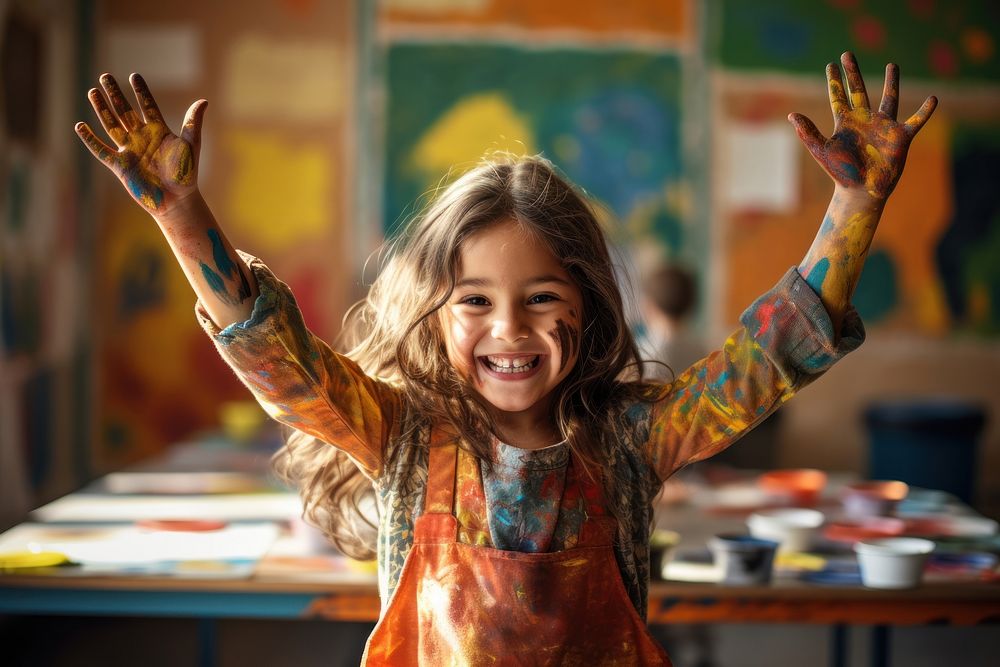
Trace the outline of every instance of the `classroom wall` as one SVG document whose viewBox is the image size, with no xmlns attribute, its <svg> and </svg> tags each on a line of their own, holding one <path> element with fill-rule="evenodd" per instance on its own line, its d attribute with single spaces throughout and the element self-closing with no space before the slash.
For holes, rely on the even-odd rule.
<svg viewBox="0 0 1000 667">
<path fill-rule="evenodd" d="M 377 4 L 310 0 L 257 0 L 241 3 L 0 0 L 0 18 L 16 9 L 41 27 L 40 136 L 34 143 L 1 133 L 4 221 L 0 259 L 0 412 L 0 454 L 18 500 L 2 500 L 11 509 L 42 500 L 216 424 L 222 402 L 247 396 L 194 323 L 192 294 L 154 225 L 70 133 L 78 117 L 97 125 L 83 95 L 101 72 L 143 72 L 172 127 L 197 97 L 209 98 L 202 162 L 205 195 L 238 247 L 261 255 L 293 287 L 310 326 L 332 340 L 346 306 L 363 292 L 362 268 L 383 235 L 413 213 L 455 165 L 467 166 L 492 151 L 543 152 L 595 198 L 626 270 L 634 279 L 648 257 L 666 257 L 695 268 L 702 291 L 696 326 L 708 345 L 717 345 L 747 304 L 801 257 L 815 233 L 832 187 L 798 142 L 784 115 L 799 110 L 830 132 L 823 66 L 849 47 L 857 52 L 872 96 L 877 99 L 883 63 L 894 60 L 902 67 L 901 114 L 912 110 L 932 91 L 942 104 L 911 150 L 909 166 L 887 211 L 855 301 L 868 323 L 869 342 L 783 410 L 778 463 L 864 471 L 867 445 L 859 414 L 872 400 L 901 395 L 957 395 L 985 403 L 992 412 L 979 472 L 981 504 L 1000 507 L 1000 392 L 996 392 L 1000 251 L 995 189 L 1000 83 L 998 13 L 986 0 L 890 2 L 831 0 L 820 3 L 707 1 L 386 0 Z"/>
<path fill-rule="evenodd" d="M 71 141 L 76 102 L 72 95 L 76 63 L 85 58 L 75 31 L 79 15 L 74 4 L 52 1 L 24 2 L 0 0 L 0 229 L 0 529 L 17 520 L 41 498 L 63 493 L 87 481 L 90 469 L 90 399 L 92 334 L 90 289 L 92 229 L 90 216 L 79 204 L 87 198 L 76 147 Z"/>
<path fill-rule="evenodd" d="M 940 107 L 909 152 L 907 169 L 885 213 L 854 300 L 868 328 L 868 343 L 782 410 L 776 463 L 785 466 L 812 466 L 868 474 L 868 441 L 861 415 L 874 401 L 945 396 L 979 403 L 993 416 L 981 441 L 978 503 L 995 512 L 1000 505 L 1000 394 L 995 387 L 1000 364 L 1000 245 L 995 187 L 1000 114 L 1000 20 L 989 2 L 795 2 L 791 0 L 615 3 L 613 13 L 569 3 L 447 2 L 384 2 L 376 33 L 384 49 L 386 86 L 383 226 L 390 231 L 416 198 L 435 189 L 451 164 L 467 165 L 493 150 L 547 154 L 601 205 L 608 228 L 633 280 L 656 257 L 693 267 L 702 289 L 696 324 L 707 348 L 719 345 L 747 305 L 801 259 L 818 231 L 833 185 L 800 144 L 785 117 L 792 111 L 808 114 L 828 135 L 832 129 L 823 67 L 849 48 L 858 56 L 876 106 L 886 61 L 897 62 L 902 72 L 900 115 L 910 115 L 931 92 L 939 96 Z"/>
<path fill-rule="evenodd" d="M 92 81 L 103 71 L 112 72 L 123 85 L 132 70 L 143 74 L 171 127 L 178 129 L 188 104 L 200 97 L 208 99 L 199 180 L 206 199 L 236 248 L 261 256 L 294 291 L 309 326 L 326 339 L 332 339 L 353 292 L 350 278 L 354 272 L 352 233 L 354 143 L 352 139 L 355 58 L 353 5 L 348 2 L 277 2 L 266 0 L 232 3 L 173 2 L 147 3 L 107 0 L 99 4 Z M 101 201 L 96 255 L 99 403 L 94 449 L 97 469 L 108 470 L 153 454 L 200 430 L 217 426 L 222 402 L 249 398 L 193 319 L 194 296 L 155 224 L 108 173 L 94 176 Z"/>
<path fill-rule="evenodd" d="M 985 407 L 991 419 L 981 440 L 980 464 L 976 472 L 979 506 L 995 514 L 1000 507 L 1000 400 L 996 379 L 1000 368 L 1000 202 L 995 185 L 1000 164 L 1000 11 L 989 2 L 841 2 L 805 3 L 771 0 L 751 4 L 732 1 L 713 3 L 707 47 L 712 62 L 713 222 L 710 336 L 720 337 L 757 293 L 769 286 L 787 266 L 797 264 L 815 234 L 832 190 L 828 177 L 792 138 L 785 116 L 792 110 L 808 115 L 828 134 L 832 129 L 822 67 L 848 48 L 857 54 L 874 107 L 880 97 L 884 63 L 897 62 L 901 72 L 900 117 L 913 113 L 928 94 L 938 95 L 939 107 L 910 149 L 906 170 L 886 208 L 853 301 L 867 325 L 868 342 L 784 408 L 778 459 L 782 464 L 868 472 L 869 440 L 861 419 L 865 409 L 878 400 L 948 397 L 972 402 Z M 748 193 L 747 178 L 760 184 Z"/>
</svg>

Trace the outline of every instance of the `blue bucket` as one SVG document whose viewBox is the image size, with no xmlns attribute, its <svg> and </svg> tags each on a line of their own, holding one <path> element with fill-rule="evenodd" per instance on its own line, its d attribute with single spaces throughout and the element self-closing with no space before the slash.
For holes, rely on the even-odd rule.
<svg viewBox="0 0 1000 667">
<path fill-rule="evenodd" d="M 864 418 L 870 439 L 869 458 L 869 478 L 879 480 L 900 480 L 912 486 L 947 491 L 970 505 L 973 499 L 979 437 L 986 422 L 985 410 L 978 405 L 950 399 L 924 399 L 881 402 L 872 405 L 865 411 Z"/>
</svg>

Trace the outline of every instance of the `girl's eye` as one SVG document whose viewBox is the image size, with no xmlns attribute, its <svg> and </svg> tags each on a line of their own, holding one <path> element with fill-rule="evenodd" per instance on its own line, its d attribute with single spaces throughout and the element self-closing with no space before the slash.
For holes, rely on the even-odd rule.
<svg viewBox="0 0 1000 667">
<path fill-rule="evenodd" d="M 481 306 L 488 306 L 489 304 L 488 300 L 484 297 L 480 296 L 470 296 L 462 298 L 459 302 L 464 305 Z"/>
<path fill-rule="evenodd" d="M 531 297 L 528 302 L 530 304 L 541 304 L 550 302 L 558 300 L 557 296 L 550 294 L 539 294 Z"/>
</svg>

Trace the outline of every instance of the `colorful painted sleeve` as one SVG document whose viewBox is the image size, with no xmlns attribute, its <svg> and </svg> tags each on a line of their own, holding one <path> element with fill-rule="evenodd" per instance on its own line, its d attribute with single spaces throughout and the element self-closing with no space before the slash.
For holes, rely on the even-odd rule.
<svg viewBox="0 0 1000 667">
<path fill-rule="evenodd" d="M 291 292 L 260 260 L 240 252 L 257 280 L 260 292 L 249 319 L 220 330 L 210 318 L 200 302 L 195 306 L 199 322 L 212 338 L 220 354 L 273 418 L 344 450 L 369 477 L 376 478 L 381 473 L 384 445 L 392 434 L 400 408 L 400 393 L 386 382 L 367 376 L 351 359 L 337 353 L 307 329 Z"/>
<path fill-rule="evenodd" d="M 752 428 L 800 389 L 815 379 L 864 340 L 864 326 L 853 308 L 846 315 L 840 332 L 834 332 L 832 322 L 818 296 L 794 267 L 788 271 L 774 288 L 756 300 L 740 317 L 741 327 L 728 337 L 723 346 L 679 375 L 652 406 L 649 443 L 651 458 L 659 478 L 664 479 L 683 466 L 709 457 L 723 450 Z"/>
</svg>

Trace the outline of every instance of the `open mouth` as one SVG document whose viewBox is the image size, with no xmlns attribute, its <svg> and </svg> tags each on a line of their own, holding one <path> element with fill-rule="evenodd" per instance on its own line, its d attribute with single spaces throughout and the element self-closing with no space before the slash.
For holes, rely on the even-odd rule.
<svg viewBox="0 0 1000 667">
<path fill-rule="evenodd" d="M 495 373 L 507 375 L 518 375 L 527 373 L 537 368 L 540 362 L 540 355 L 513 357 L 491 356 L 491 355 L 480 357 L 480 360 L 486 368 Z"/>
</svg>

